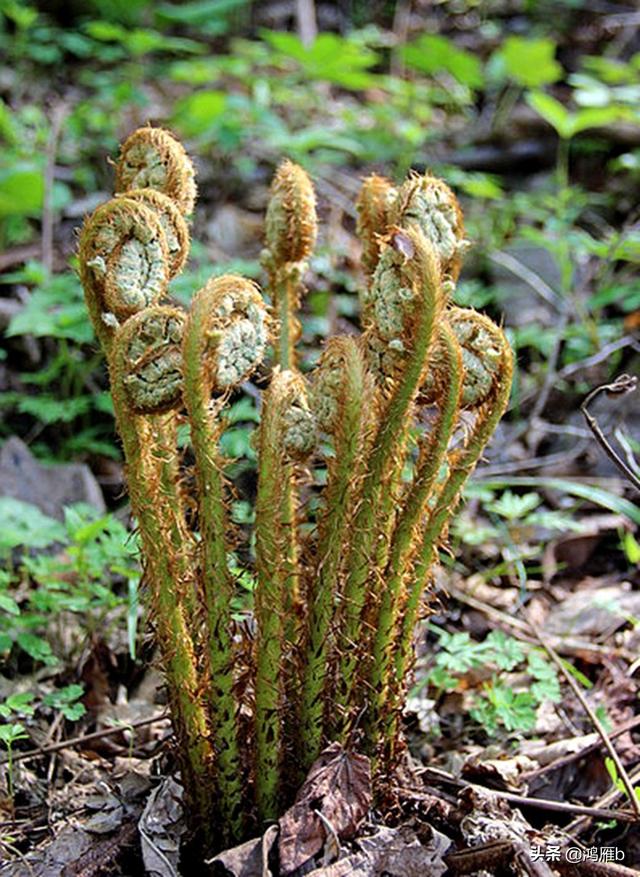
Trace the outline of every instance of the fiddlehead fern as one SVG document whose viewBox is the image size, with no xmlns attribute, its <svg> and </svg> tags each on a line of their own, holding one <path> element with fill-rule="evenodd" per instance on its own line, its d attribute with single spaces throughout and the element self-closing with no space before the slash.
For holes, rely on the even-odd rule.
<svg viewBox="0 0 640 877">
<path fill-rule="evenodd" d="M 464 485 L 474 469 L 508 404 L 513 373 L 513 354 L 503 331 L 486 317 L 470 309 L 452 308 L 448 315 L 453 332 L 459 339 L 464 370 L 461 399 L 467 399 L 467 407 L 475 412 L 475 423 L 465 437 L 461 448 L 449 452 L 448 459 L 449 471 L 445 481 L 436 493 L 435 502 L 416 546 L 415 561 L 403 616 L 395 649 L 394 686 L 401 692 L 406 672 L 411 664 L 412 634 L 418 616 L 420 601 L 434 562 L 438 544 L 448 521 L 457 506 Z M 477 362 L 485 345 L 490 352 L 488 359 L 476 370 Z M 394 730 L 387 735 L 389 742 L 396 739 L 398 715 L 397 709 L 394 718 Z"/>
<path fill-rule="evenodd" d="M 193 212 L 196 195 L 196 190 L 193 166 L 182 145 L 171 133 L 162 128 L 144 127 L 135 131 L 122 145 L 119 159 L 116 166 L 116 193 L 121 194 L 133 189 L 151 188 L 163 193 L 175 201 L 182 214 L 188 216 Z"/>
<path fill-rule="evenodd" d="M 159 414 L 179 407 L 182 400 L 182 361 L 181 348 L 185 317 L 184 312 L 170 307 L 157 306 L 147 308 L 130 318 L 121 328 L 118 335 L 118 344 L 114 362 L 117 379 L 121 382 L 129 408 L 137 414 Z"/>
<path fill-rule="evenodd" d="M 125 198 L 116 198 L 99 207 L 85 223 L 80 237 L 79 250 L 80 270 L 89 312 L 97 334 L 107 352 L 112 331 L 119 323 L 148 306 L 157 303 L 167 292 L 170 273 L 169 253 L 165 235 L 156 213 L 144 204 Z"/>
<path fill-rule="evenodd" d="M 389 688 L 392 683 L 392 663 L 399 621 L 402 616 L 406 595 L 405 590 L 410 579 L 417 541 L 436 483 L 459 413 L 463 377 L 462 354 L 454 333 L 445 322 L 439 329 L 438 342 L 431 361 L 429 399 L 425 399 L 424 386 L 420 393 L 420 402 L 438 405 L 437 417 L 430 430 L 423 434 L 419 442 L 419 453 L 411 486 L 402 497 L 399 514 L 393 532 L 386 569 L 383 578 L 382 594 L 373 623 L 375 633 L 370 671 L 370 707 L 365 725 L 367 750 L 373 753 L 384 738 L 385 711 L 389 697 Z"/>
<path fill-rule="evenodd" d="M 249 376 L 264 357 L 268 336 L 268 317 L 262 297 L 254 284 L 242 278 L 228 275 L 210 281 L 193 298 L 184 335 L 184 398 L 190 422 L 199 500 L 201 571 L 201 595 L 206 623 L 207 655 L 210 683 L 207 695 L 212 732 L 216 741 L 216 767 L 215 784 L 222 820 L 228 840 L 242 836 L 247 817 L 247 807 L 234 688 L 234 660 L 231 616 L 234 582 L 229 572 L 227 556 L 230 543 L 230 529 L 226 509 L 226 486 L 223 471 L 224 463 L 219 448 L 222 425 L 219 415 L 224 395 Z M 211 406 L 212 393 L 221 397 Z"/>
<path fill-rule="evenodd" d="M 276 818 L 290 788 L 292 771 L 310 766 L 326 740 L 351 741 L 356 719 L 381 776 L 393 765 L 405 675 L 410 666 L 413 628 L 443 534 L 464 485 L 507 403 L 512 357 L 501 329 L 474 311 L 446 307 L 465 245 L 461 211 L 451 190 L 434 177 L 413 175 L 399 188 L 375 174 L 365 180 L 356 206 L 367 286 L 362 298 L 364 336 L 330 339 L 307 396 L 307 383 L 295 366 L 302 276 L 316 238 L 315 195 L 304 170 L 285 161 L 273 182 L 263 258 L 274 315 L 276 368 L 263 402 L 258 441 L 258 487 L 255 508 L 255 633 L 234 622 L 235 583 L 229 554 L 242 544 L 225 511 L 234 486 L 227 483 L 220 443 L 227 399 L 264 358 L 272 323 L 256 286 L 233 275 L 210 281 L 194 298 L 189 313 L 160 304 L 170 280 L 183 265 L 189 243 L 184 214 L 192 212 L 195 192 L 191 162 L 169 132 L 147 127 L 134 133 L 123 145 L 117 169 L 117 197 L 86 221 L 80 244 L 81 272 L 91 317 L 108 357 L 117 422 L 124 446 L 131 505 L 139 524 L 159 649 L 165 669 L 186 797 L 210 847 L 244 839 L 254 815 L 262 822 Z M 313 479 L 298 509 L 304 461 L 315 451 L 317 424 L 322 431 L 326 486 Z M 195 478 L 183 478 L 184 464 L 176 450 L 178 412 L 187 409 Z M 231 562 L 250 563 L 244 543 Z M 182 506 L 183 482 L 198 494 L 187 502 Z M 472 425 L 454 432 L 464 408 Z M 247 681 L 253 702 L 238 690 Z"/>
<path fill-rule="evenodd" d="M 390 354 L 388 397 L 380 413 L 380 420 L 369 457 L 359 507 L 353 523 L 353 537 L 347 563 L 338 649 L 340 656 L 339 678 L 342 688 L 338 695 L 340 705 L 347 713 L 352 700 L 362 642 L 369 642 L 371 630 L 364 618 L 365 605 L 376 593 L 380 539 L 385 540 L 388 524 L 390 480 L 398 473 L 398 461 L 402 456 L 415 400 L 427 368 L 436 327 L 444 303 L 437 255 L 418 228 L 391 229 L 387 248 L 382 253 L 374 278 L 372 299 L 375 322 L 371 332 L 372 344 L 379 343 L 382 354 Z"/>
<path fill-rule="evenodd" d="M 314 189 L 309 178 L 303 169 L 289 161 L 284 161 L 278 169 L 273 181 L 266 220 L 265 249 L 262 259 L 269 276 L 269 289 L 278 323 L 276 342 L 276 360 L 283 369 L 294 368 L 296 363 L 295 345 L 299 337 L 300 329 L 296 314 L 299 307 L 302 288 L 301 280 L 306 261 L 312 253 L 317 234 L 317 224 Z"/>
<path fill-rule="evenodd" d="M 305 742 L 301 749 L 303 770 L 307 770 L 319 755 L 323 739 L 326 701 L 323 697 L 328 678 L 334 635 L 333 626 L 337 601 L 340 571 L 350 538 L 349 528 L 364 475 L 364 465 L 376 422 L 376 401 L 373 377 L 368 371 L 360 343 L 352 337 L 341 336 L 330 339 L 314 375 L 312 391 L 312 405 L 319 427 L 332 437 L 334 454 L 328 461 L 328 480 L 324 495 L 324 507 L 320 515 L 316 563 L 306 594 L 307 628 L 303 654 L 299 739 Z"/>
<path fill-rule="evenodd" d="M 464 236 L 463 217 L 457 199 L 449 187 L 442 181 L 430 175 L 411 174 L 398 191 L 397 197 L 390 210 L 390 222 L 403 226 L 410 224 L 416 224 L 435 248 L 439 258 L 443 274 L 449 281 L 456 282 L 461 269 L 462 255 L 468 246 Z"/>
<path fill-rule="evenodd" d="M 188 226 L 182 214 L 173 200 L 163 193 L 150 188 L 128 190 L 125 198 L 143 203 L 154 211 L 165 235 L 170 263 L 169 268 L 170 278 L 175 277 L 183 268 L 189 253 L 190 242 Z"/>
<path fill-rule="evenodd" d="M 381 246 L 390 223 L 390 216 L 391 208 L 398 194 L 397 190 L 387 178 L 372 174 L 364 179 L 356 202 L 357 219 L 356 230 L 362 244 L 362 265 L 369 283 L 373 277 L 380 256 Z M 362 318 L 366 325 L 366 313 L 362 313 Z"/>
</svg>

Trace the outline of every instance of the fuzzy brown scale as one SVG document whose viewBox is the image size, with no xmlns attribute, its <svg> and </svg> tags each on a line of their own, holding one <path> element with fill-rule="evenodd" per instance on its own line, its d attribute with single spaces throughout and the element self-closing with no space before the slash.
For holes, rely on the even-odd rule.
<svg viewBox="0 0 640 877">
<path fill-rule="evenodd" d="M 451 189 L 442 181 L 428 174 L 423 175 L 411 174 L 399 189 L 397 196 L 389 211 L 389 222 L 401 226 L 411 222 L 417 224 L 432 243 L 438 253 L 443 275 L 455 283 L 458 278 L 462 263 L 462 256 L 469 245 L 464 237 L 463 215 L 457 200 Z"/>
<path fill-rule="evenodd" d="M 212 279 L 197 293 L 191 309 L 200 316 L 200 351 L 202 374 L 207 393 L 223 393 L 235 387 L 248 377 L 264 356 L 270 336 L 270 319 L 263 300 L 255 284 L 241 277 L 229 275 L 224 277 Z"/>
<path fill-rule="evenodd" d="M 376 174 L 372 174 L 364 179 L 356 202 L 357 219 L 356 230 L 362 242 L 362 265 L 369 278 L 373 275 L 380 255 L 381 243 L 390 223 L 390 211 L 397 197 L 398 191 L 389 180 Z"/>
<path fill-rule="evenodd" d="M 274 262 L 279 265 L 291 262 L 301 262 L 308 258 L 314 247 L 317 234 L 317 225 L 315 207 L 315 194 L 308 176 L 301 168 L 286 159 L 279 167 L 271 187 L 271 197 L 265 221 L 266 245 Z"/>
</svg>

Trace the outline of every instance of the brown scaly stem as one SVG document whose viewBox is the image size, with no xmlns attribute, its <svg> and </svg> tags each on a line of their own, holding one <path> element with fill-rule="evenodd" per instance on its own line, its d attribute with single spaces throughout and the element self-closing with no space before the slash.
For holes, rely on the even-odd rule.
<svg viewBox="0 0 640 877">
<path fill-rule="evenodd" d="M 330 340 L 315 379 L 310 409 L 296 357 L 302 279 L 316 236 L 315 195 L 304 170 L 285 161 L 276 174 L 266 221 L 265 264 L 276 325 L 273 340 L 278 365 L 264 399 L 259 432 L 255 543 L 255 636 L 245 636 L 232 611 L 236 595 L 228 557 L 236 542 L 225 506 L 230 493 L 220 446 L 226 400 L 263 357 L 270 326 L 256 286 L 238 277 L 218 278 L 196 294 L 190 313 L 160 305 L 189 248 L 184 215 L 192 211 L 195 195 L 192 167 L 180 143 L 167 131 L 145 126 L 124 142 L 117 168 L 117 196 L 87 220 L 80 241 L 80 267 L 90 315 L 108 358 L 117 420 L 124 448 L 132 508 L 139 525 L 159 651 L 163 662 L 192 827 L 202 830 L 210 850 L 245 838 L 254 816 L 262 825 L 279 817 L 299 766 L 309 767 L 329 739 L 354 742 L 356 726 L 380 776 L 393 768 L 404 679 L 411 662 L 412 633 L 439 544 L 463 486 L 506 405 L 512 358 L 500 329 L 474 312 L 445 307 L 466 247 L 461 212 L 451 189 L 431 176 L 412 175 L 398 189 L 376 175 L 365 180 L 356 206 L 367 284 L 362 299 L 363 337 Z M 300 462 L 315 449 L 315 417 L 334 450 L 326 453 L 327 483 L 320 497 L 312 487 L 308 508 L 299 508 Z M 197 510 L 183 488 L 175 439 L 183 405 L 190 425 Z M 419 410 L 428 403 L 438 406 L 432 428 L 418 438 L 418 458 L 408 485 L 402 479 Z M 460 408 L 474 412 L 475 420 L 459 449 L 448 450 Z M 303 531 L 316 523 L 317 536 L 299 544 Z"/>
<path fill-rule="evenodd" d="M 271 186 L 271 195 L 265 222 L 265 249 L 262 255 L 262 261 L 269 278 L 267 290 L 271 298 L 276 319 L 274 346 L 275 359 L 281 370 L 295 370 L 297 366 L 296 345 L 300 336 L 300 325 L 297 315 L 303 290 L 302 277 L 316 241 L 317 223 L 314 191 L 310 179 L 303 169 L 286 159 L 278 168 Z M 288 537 L 284 554 L 287 573 L 285 592 L 285 638 L 292 654 L 301 632 L 300 619 L 303 613 L 301 591 L 297 519 L 298 495 L 293 482 L 289 481 L 283 492 L 280 517 Z M 293 698 L 293 679 L 288 686 Z"/>
<path fill-rule="evenodd" d="M 327 705 L 323 697 L 329 671 L 334 638 L 332 629 L 337 597 L 339 576 L 347 548 L 354 509 L 362 483 L 366 450 L 371 441 L 376 421 L 375 387 L 372 377 L 368 372 L 361 347 L 355 339 L 345 336 L 330 339 L 315 376 L 312 399 L 319 426 L 333 437 L 334 454 L 328 463 L 328 480 L 324 495 L 325 505 L 320 517 L 316 559 L 312 565 L 312 574 L 307 593 L 307 633 L 302 662 L 299 726 L 297 737 L 302 758 L 301 768 L 305 774 L 319 755 L 323 744 L 324 716 Z"/>
<path fill-rule="evenodd" d="M 156 308 L 163 313 L 157 316 L 148 309 L 129 319 L 116 335 L 110 364 L 112 391 L 116 421 L 127 461 L 126 474 L 132 510 L 138 522 L 147 567 L 150 595 L 157 631 L 157 639 L 166 675 L 179 747 L 178 751 L 187 797 L 197 809 L 203 830 L 212 842 L 212 827 L 206 824 L 206 815 L 216 811 L 217 803 L 209 777 L 212 752 L 208 726 L 201 696 L 202 679 L 197 675 L 197 661 L 191 636 L 179 597 L 184 584 L 180 579 L 181 563 L 173 550 L 171 535 L 165 522 L 171 519 L 160 484 L 158 461 L 153 458 L 153 415 L 137 414 L 134 409 L 137 383 L 131 383 L 132 365 L 132 346 L 137 349 L 141 336 L 147 341 L 149 333 L 157 330 L 160 334 L 154 363 L 157 374 L 166 370 L 172 378 L 174 338 L 167 334 L 166 322 L 175 314 L 172 309 Z M 140 406 L 149 410 L 150 401 L 145 393 Z M 151 322 L 147 333 L 140 332 L 141 324 Z M 170 378 L 162 390 L 172 389 Z M 159 403 L 162 409 L 169 403 L 163 398 Z"/>
</svg>

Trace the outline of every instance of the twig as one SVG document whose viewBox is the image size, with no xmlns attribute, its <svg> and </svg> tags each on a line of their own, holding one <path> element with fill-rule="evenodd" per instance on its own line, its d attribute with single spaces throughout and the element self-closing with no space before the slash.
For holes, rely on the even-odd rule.
<svg viewBox="0 0 640 877">
<path fill-rule="evenodd" d="M 566 309 L 566 305 L 562 298 L 536 273 L 510 254 L 500 251 L 495 251 L 490 254 L 490 259 L 505 268 L 516 276 L 525 281 L 538 296 L 557 310 L 562 312 Z"/>
<path fill-rule="evenodd" d="M 635 352 L 640 352 L 640 345 L 637 339 L 630 335 L 626 335 L 606 345 L 598 351 L 590 356 L 580 361 L 571 363 L 563 367 L 558 373 L 558 377 L 563 379 L 600 363 L 608 359 L 611 354 L 627 347 L 631 347 Z"/>
<path fill-rule="evenodd" d="M 459 875 L 482 873 L 497 873 L 501 866 L 515 864 L 520 866 L 519 874 L 523 871 L 530 877 L 552 877 L 553 872 L 544 861 L 533 861 L 524 843 L 509 839 L 493 841 L 445 856 L 444 860 L 449 869 L 448 874 Z"/>
<path fill-rule="evenodd" d="M 613 787 L 597 800 L 595 806 L 599 807 L 610 804 L 617 800 L 623 794 L 618 788 Z M 574 820 L 566 827 L 565 832 L 573 834 L 578 834 L 584 829 L 586 824 L 590 819 L 587 815 Z M 640 767 L 630 774 L 630 782 L 634 783 L 640 780 Z"/>
<path fill-rule="evenodd" d="M 46 148 L 46 162 L 44 176 L 44 188 L 42 218 L 42 262 L 47 276 L 51 274 L 53 266 L 53 226 L 54 222 L 53 203 L 53 192 L 55 169 L 55 164 L 58 142 L 63 123 L 68 111 L 66 104 L 62 103 L 56 105 L 53 109 L 51 117 L 51 126 Z"/>
<path fill-rule="evenodd" d="M 571 450 L 531 457 L 523 460 L 515 460 L 501 464 L 478 466 L 478 475 L 484 477 L 494 477 L 506 474 L 528 470 L 542 468 L 549 466 L 572 461 L 585 451 L 587 446 L 587 442 L 581 441 L 574 446 Z M 564 433 L 566 430 L 557 430 Z"/>
<path fill-rule="evenodd" d="M 577 864 L 569 861 L 567 854 L 567 849 L 562 850 L 563 858 L 559 861 L 554 862 L 554 868 L 571 877 L 578 875 L 581 877 L 636 877 L 637 871 L 620 864 L 605 862 L 598 862 L 592 861 L 585 857 Z"/>
<path fill-rule="evenodd" d="M 424 777 L 431 777 L 434 781 L 441 780 L 450 782 L 459 788 L 470 788 L 483 793 L 492 795 L 519 806 L 525 806 L 550 811 L 574 814 L 591 818 L 608 819 L 617 819 L 621 822 L 634 823 L 637 818 L 634 812 L 627 810 L 618 810 L 594 807 L 520 795 L 502 790 L 498 790 L 484 786 L 478 783 L 469 783 L 432 768 L 426 768 L 418 773 Z M 420 793 L 405 789 L 398 789 L 402 794 L 420 800 L 429 797 Z"/>
<path fill-rule="evenodd" d="M 596 740 L 579 750 L 567 754 L 554 760 L 547 764 L 533 770 L 524 772 L 521 776 L 526 781 L 545 774 L 559 769 L 573 762 L 581 759 L 592 753 L 597 751 L 603 744 L 603 740 Z M 634 717 L 611 731 L 609 734 L 610 739 L 612 740 L 640 726 L 640 715 Z"/>
<path fill-rule="evenodd" d="M 557 666 L 576 696 L 602 740 L 605 747 L 616 767 L 618 775 L 629 797 L 630 802 L 636 814 L 636 818 L 640 818 L 640 801 L 636 795 L 633 784 L 607 732 L 585 697 L 580 687 L 574 678 L 567 670 L 563 662 L 555 650 L 551 647 L 535 624 L 529 620 L 529 625 L 535 634 L 538 640 L 553 662 Z"/>
<path fill-rule="evenodd" d="M 616 452 L 604 435 L 596 419 L 588 410 L 589 404 L 604 392 L 613 396 L 623 395 L 635 390 L 637 386 L 637 377 L 623 374 L 613 382 L 600 385 L 591 391 L 585 398 L 580 407 L 583 415 L 596 440 L 618 469 L 623 472 L 636 489 L 640 491 L 640 478 Z"/>
<path fill-rule="evenodd" d="M 619 426 L 614 429 L 614 434 L 619 444 L 623 449 L 627 463 L 633 471 L 640 471 L 640 465 L 634 455 L 633 450 L 627 438 Z"/>
<path fill-rule="evenodd" d="M 481 612 L 520 634 L 520 639 L 527 642 L 537 642 L 536 637 L 530 634 L 530 624 L 514 616 L 495 608 L 452 585 L 447 585 L 446 590 L 451 597 Z M 589 642 L 566 637 L 558 638 L 553 638 L 555 648 L 560 652 L 572 655 L 578 651 L 589 652 L 600 655 L 610 656 L 614 654 L 632 661 L 631 655 L 623 650 L 613 651 L 610 646 L 604 646 Z"/>
<path fill-rule="evenodd" d="M 305 47 L 310 47 L 314 42 L 317 36 L 317 28 L 315 6 L 314 0 L 296 0 L 296 13 L 298 33 L 301 41 Z"/>
<path fill-rule="evenodd" d="M 131 729 L 136 729 L 170 717 L 168 713 L 161 713 L 155 716 L 120 726 L 116 726 L 65 740 L 56 743 L 26 751 L 14 753 L 12 757 L 12 763 L 53 753 L 122 732 Z M 0 759 L 0 766 L 8 763 L 8 758 Z"/>
</svg>

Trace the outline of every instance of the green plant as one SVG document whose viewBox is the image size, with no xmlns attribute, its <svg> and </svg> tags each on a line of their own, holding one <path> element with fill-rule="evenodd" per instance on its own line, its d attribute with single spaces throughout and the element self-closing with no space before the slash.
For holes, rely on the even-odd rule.
<svg viewBox="0 0 640 877">
<path fill-rule="evenodd" d="M 273 316 L 253 283 L 233 274 L 213 279 L 196 294 L 187 312 L 160 303 L 184 257 L 184 218 L 194 205 L 193 171 L 181 145 L 166 131 L 145 127 L 123 144 L 116 172 L 118 195 L 87 219 L 80 238 L 80 267 L 89 313 L 107 357 L 115 415 L 126 458 L 129 493 L 140 531 L 151 608 L 166 676 L 182 774 L 193 820 L 211 847 L 246 836 L 254 819 L 261 825 L 276 818 L 327 741 L 354 740 L 372 757 L 377 778 L 392 769 L 399 752 L 399 720 L 411 658 L 413 631 L 447 525 L 465 483 L 507 405 L 513 358 L 502 331 L 482 314 L 449 305 L 466 245 L 460 208 L 451 190 L 435 177 L 412 175 L 397 189 L 379 177 L 366 179 L 357 205 L 368 280 L 361 298 L 363 335 L 331 338 L 316 369 L 307 377 L 297 367 L 298 307 L 303 292 L 302 275 L 316 236 L 315 195 L 306 173 L 288 161 L 281 165 L 274 180 L 266 224 L 265 265 Z M 277 363 L 263 397 L 256 443 L 258 479 L 253 540 L 234 526 L 229 510 L 233 490 L 222 450 L 227 403 L 241 383 L 259 367 L 272 340 Z M 250 638 L 234 623 L 238 569 L 255 569 L 248 581 L 254 600 L 255 634 Z M 188 479 L 177 449 L 177 420 L 186 410 L 193 463 Z M 327 470 L 323 489 L 302 489 L 309 466 Z M 195 484 L 195 497 L 188 496 L 186 482 Z"/>
<path fill-rule="evenodd" d="M 481 669 L 483 673 L 491 672 L 492 679 L 483 683 L 481 692 L 473 696 L 468 714 L 490 735 L 496 735 L 499 730 L 522 732 L 530 731 L 535 725 L 537 707 L 544 702 L 559 702 L 561 696 L 557 672 L 542 650 L 522 643 L 498 630 L 492 632 L 481 642 L 473 641 L 467 633 L 450 633 L 430 624 L 430 630 L 438 637 L 438 651 L 432 658 L 425 679 L 413 694 L 428 683 L 439 694 L 465 687 L 464 677 L 470 672 Z M 518 670 L 524 678 L 514 688 L 503 675 Z"/>
<path fill-rule="evenodd" d="M 10 568 L 0 572 L 0 653 L 7 655 L 15 648 L 25 653 L 35 661 L 55 665 L 60 658 L 69 657 L 69 649 L 81 647 L 88 635 L 126 613 L 130 654 L 135 657 L 137 622 L 137 597 L 139 572 L 133 562 L 136 542 L 113 515 L 101 515 L 89 506 L 77 505 L 66 508 L 64 523 L 43 515 L 36 507 L 8 497 L 0 498 L 0 513 L 4 524 L 0 544 L 0 556 Z M 11 568 L 11 561 L 18 549 L 26 554 Z M 73 617 L 81 620 L 76 629 L 70 622 Z M 23 586 L 26 580 L 33 584 L 28 589 Z"/>
</svg>

